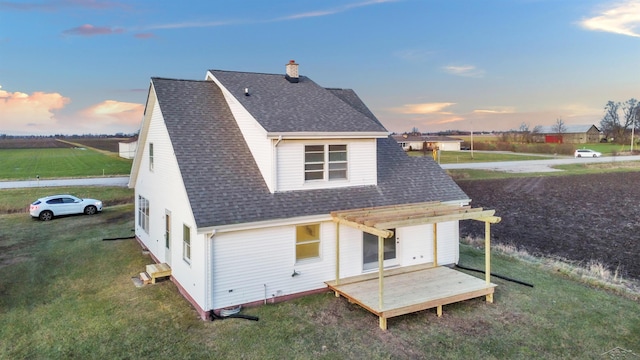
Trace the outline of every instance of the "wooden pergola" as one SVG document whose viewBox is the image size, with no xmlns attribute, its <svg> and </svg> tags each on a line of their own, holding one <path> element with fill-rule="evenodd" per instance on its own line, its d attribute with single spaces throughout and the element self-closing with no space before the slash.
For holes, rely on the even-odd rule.
<svg viewBox="0 0 640 360">
<path fill-rule="evenodd" d="M 494 285 L 490 281 L 490 225 L 500 222 L 500 217 L 494 216 L 495 211 L 437 202 L 425 202 L 414 204 L 357 209 L 332 212 L 331 216 L 336 224 L 336 259 L 335 280 L 326 283 L 335 293 L 336 297 L 343 296 L 378 316 L 380 329 L 387 330 L 387 318 L 415 312 L 436 307 L 438 316 L 442 315 L 442 306 L 448 304 L 486 295 L 486 302 L 493 302 Z M 485 281 L 475 277 L 438 265 L 437 250 L 437 223 L 460 220 L 477 220 L 485 223 Z M 428 264 L 384 270 L 384 239 L 395 235 L 391 229 L 433 223 L 433 262 Z M 378 273 L 340 279 L 340 225 L 349 226 L 378 237 Z M 385 289 L 385 277 L 389 281 Z"/>
</svg>

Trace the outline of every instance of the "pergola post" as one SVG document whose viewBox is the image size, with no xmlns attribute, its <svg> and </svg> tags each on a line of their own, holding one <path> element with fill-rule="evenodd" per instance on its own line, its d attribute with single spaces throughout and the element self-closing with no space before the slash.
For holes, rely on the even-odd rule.
<svg viewBox="0 0 640 360">
<path fill-rule="evenodd" d="M 378 235 L 378 252 L 379 274 L 379 310 L 381 311 L 383 307 L 384 301 L 383 303 L 384 275 L 384 238 Z"/>
<path fill-rule="evenodd" d="M 382 312 L 384 303 L 384 239 L 382 236 L 378 236 L 378 253 L 379 275 L 379 312 Z M 380 328 L 384 330 L 387 328 L 386 323 L 386 318 L 380 316 L 379 318 L 380 324 Z"/>
<path fill-rule="evenodd" d="M 491 271 L 490 260 L 490 229 L 491 225 L 489 221 L 485 221 L 485 277 L 487 286 L 491 285 L 490 284 L 491 278 L 490 269 Z M 487 294 L 486 297 L 486 301 L 489 303 L 493 303 L 493 294 Z"/>
<path fill-rule="evenodd" d="M 433 261 L 434 267 L 437 267 L 438 266 L 437 247 L 437 237 L 438 239 L 437 232 L 437 223 L 434 223 L 433 226 Z"/>
<path fill-rule="evenodd" d="M 340 275 L 340 223 L 336 221 L 336 256 L 335 277 L 335 281 L 336 285 L 339 285 Z M 337 293 L 336 291 L 334 296 L 339 297 L 338 291 Z"/>
</svg>

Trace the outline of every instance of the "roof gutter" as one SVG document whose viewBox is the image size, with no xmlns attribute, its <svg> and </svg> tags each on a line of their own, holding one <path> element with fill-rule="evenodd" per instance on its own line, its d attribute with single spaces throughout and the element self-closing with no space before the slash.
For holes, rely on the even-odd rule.
<svg viewBox="0 0 640 360">
<path fill-rule="evenodd" d="M 317 215 L 312 215 L 289 218 L 259 221 L 247 223 L 243 223 L 204 227 L 197 230 L 198 234 L 216 234 L 230 232 L 265 228 L 266 227 L 272 227 L 293 225 L 317 222 L 328 222 L 333 220 L 331 214 L 319 214 Z M 442 202 L 441 204 L 465 206 L 470 204 L 471 200 L 467 198 L 468 199 L 462 199 Z"/>
<path fill-rule="evenodd" d="M 278 182 L 277 178 L 278 168 L 278 145 L 283 139 L 282 135 L 280 135 L 274 145 L 273 150 L 273 157 L 272 176 L 273 192 L 277 191 L 278 189 Z"/>
<path fill-rule="evenodd" d="M 343 139 L 347 138 L 356 139 L 385 138 L 389 136 L 389 132 L 287 132 L 285 133 L 267 132 L 267 138 L 272 139 L 284 140 L 291 139 Z"/>
<path fill-rule="evenodd" d="M 259 229 L 270 227 L 285 226 L 306 223 L 331 221 L 331 217 L 330 214 L 322 214 L 318 215 L 313 215 L 282 219 L 267 220 L 254 222 L 205 227 L 197 230 L 197 234 L 218 234 L 228 232 L 248 230 Z"/>
</svg>

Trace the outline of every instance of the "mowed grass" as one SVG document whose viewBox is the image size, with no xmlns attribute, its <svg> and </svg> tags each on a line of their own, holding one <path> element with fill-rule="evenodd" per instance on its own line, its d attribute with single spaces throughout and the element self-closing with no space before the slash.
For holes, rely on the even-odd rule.
<svg viewBox="0 0 640 360">
<path fill-rule="evenodd" d="M 494 252 L 491 265 L 494 272 L 534 284 L 533 288 L 494 278 L 497 288 L 493 305 L 477 299 L 446 306 L 441 319 L 431 310 L 389 319 L 389 331 L 379 330 L 376 316 L 330 293 L 313 295 L 286 302 L 245 309 L 244 313 L 260 317 L 258 322 L 237 319 L 203 322 L 170 280 L 135 288 L 131 279 L 152 261 L 134 240 L 106 241 L 101 239 L 132 236 L 134 207 L 130 204 L 108 207 L 100 215 L 66 217 L 44 222 L 30 219 L 26 214 L 0 215 L 0 358 L 7 359 L 169 359 L 411 359 L 422 358 L 445 359 L 505 358 L 600 359 L 613 348 L 640 354 L 640 301 L 632 294 L 622 295 L 573 280 L 562 271 Z M 484 263 L 483 250 L 462 244 L 460 264 L 481 269 Z"/>
<path fill-rule="evenodd" d="M 42 179 L 79 177 L 92 177 L 122 175 L 129 175 L 133 160 L 124 159 L 114 155 L 107 155 L 88 148 L 52 148 L 50 149 L 0 149 L 0 180 L 33 180 L 38 176 Z"/>
<path fill-rule="evenodd" d="M 518 161 L 552 159 L 554 155 L 535 155 L 499 152 L 474 151 L 472 156 L 471 151 L 441 151 L 439 157 L 435 159 L 441 164 L 461 163 L 480 162 Z M 425 156 L 433 158 L 431 151 L 426 153 L 418 151 L 406 152 L 410 156 L 422 157 Z"/>
<path fill-rule="evenodd" d="M 73 187 L 39 187 L 1 190 L 3 195 L 0 198 L 0 214 L 15 213 L 25 213 L 29 211 L 29 204 L 39 198 L 50 195 L 61 194 L 70 194 L 82 198 L 96 198 L 102 201 L 105 207 L 121 204 L 126 204 L 133 203 L 134 199 L 134 190 L 124 187 L 83 186 L 75 186 Z"/>
<path fill-rule="evenodd" d="M 560 165 L 553 166 L 553 168 L 561 170 L 556 172 L 524 173 L 514 173 L 502 171 L 497 171 L 477 169 L 450 169 L 446 170 L 447 174 L 455 180 L 473 180 L 492 179 L 515 178 L 535 177 L 544 176 L 561 176 L 591 174 L 619 172 L 631 172 L 640 171 L 640 162 L 636 161 L 611 161 L 613 162 L 595 163 L 587 163 Z"/>
</svg>

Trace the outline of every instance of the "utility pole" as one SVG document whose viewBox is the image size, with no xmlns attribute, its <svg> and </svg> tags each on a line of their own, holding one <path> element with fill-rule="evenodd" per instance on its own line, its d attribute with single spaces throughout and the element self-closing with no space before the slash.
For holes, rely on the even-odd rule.
<svg viewBox="0 0 640 360">
<path fill-rule="evenodd" d="M 635 128 L 640 116 L 640 112 L 638 111 L 639 107 L 637 106 L 636 105 L 634 112 L 634 114 L 632 124 L 632 128 L 631 139 L 630 150 L 633 155 L 634 147 L 634 132 Z"/>
</svg>

